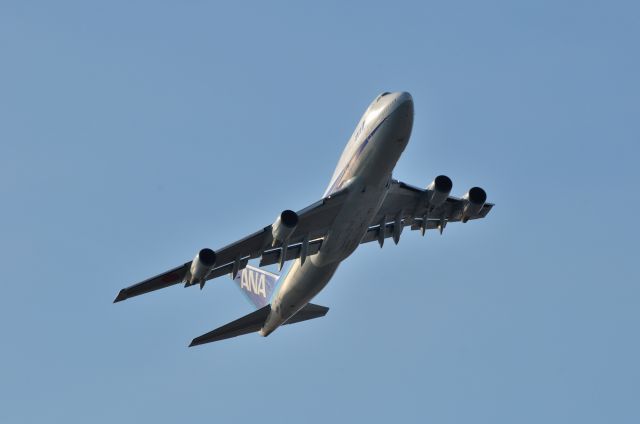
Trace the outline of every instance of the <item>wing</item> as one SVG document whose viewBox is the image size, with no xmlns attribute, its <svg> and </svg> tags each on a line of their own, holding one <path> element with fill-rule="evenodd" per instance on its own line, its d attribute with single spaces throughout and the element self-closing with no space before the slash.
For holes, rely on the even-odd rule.
<svg viewBox="0 0 640 424">
<path fill-rule="evenodd" d="M 244 238 L 215 251 L 216 255 L 216 265 L 204 279 L 209 280 L 227 274 L 237 272 L 245 267 L 250 259 L 261 258 L 260 266 L 279 263 L 281 265 L 286 261 L 298 258 L 302 255 L 308 256 L 318 253 L 323 239 L 338 214 L 346 196 L 347 189 L 345 188 L 298 211 L 298 224 L 289 238 L 286 246 L 278 245 L 272 247 L 272 226 L 270 225 Z M 121 290 L 113 303 L 183 282 L 191 267 L 191 260 L 180 266 Z"/>
<path fill-rule="evenodd" d="M 460 198 L 450 196 L 439 206 L 434 208 L 429 205 L 428 200 L 432 190 L 419 188 L 393 179 L 388 193 L 379 211 L 361 242 L 362 243 L 378 241 L 382 247 L 385 238 L 393 237 L 397 244 L 403 228 L 409 225 L 414 230 L 421 230 L 423 234 L 425 230 L 438 228 L 441 232 L 448 222 L 456 222 L 484 218 L 490 211 L 494 205 L 486 202 L 478 212 L 470 216 L 463 217 L 465 201 Z"/>
</svg>

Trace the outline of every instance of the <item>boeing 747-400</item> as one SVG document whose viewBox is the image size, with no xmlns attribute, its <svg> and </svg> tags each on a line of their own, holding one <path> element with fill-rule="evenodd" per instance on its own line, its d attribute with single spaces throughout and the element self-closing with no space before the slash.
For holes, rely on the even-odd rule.
<svg viewBox="0 0 640 424">
<path fill-rule="evenodd" d="M 329 308 L 309 303 L 327 284 L 341 263 L 363 243 L 378 242 L 381 248 L 388 237 L 397 244 L 405 226 L 423 233 L 436 229 L 441 233 L 447 224 L 484 218 L 493 207 L 482 188 L 474 187 L 460 198 L 450 196 L 452 181 L 447 176 L 439 175 L 424 189 L 392 179 L 392 171 L 408 143 L 413 126 L 414 106 L 412 96 L 406 92 L 385 92 L 376 97 L 366 110 L 344 150 L 326 191 L 320 200 L 298 211 L 284 210 L 273 223 L 235 242 L 216 250 L 206 248 L 199 251 L 193 260 L 161 274 L 121 290 L 114 302 L 180 283 L 202 288 L 206 281 L 229 274 L 257 308 L 254 312 L 194 339 L 190 346 L 216 341 L 254 332 L 267 336 L 280 326 L 324 316 Z M 278 264 L 280 271 L 286 261 L 294 261 L 288 272 L 280 276 L 249 264 L 250 260 L 259 260 L 259 267 Z"/>
</svg>

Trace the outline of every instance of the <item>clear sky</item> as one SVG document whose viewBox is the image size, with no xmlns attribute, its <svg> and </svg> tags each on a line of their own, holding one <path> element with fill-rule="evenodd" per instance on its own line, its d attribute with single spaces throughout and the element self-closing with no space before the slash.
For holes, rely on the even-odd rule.
<svg viewBox="0 0 640 424">
<path fill-rule="evenodd" d="M 640 280 L 638 246 L 640 107 L 640 6 L 634 1 L 436 2 L 158 2 L 154 1 L 64 2 L 3 1 L 0 5 L 0 259 L 3 275 L 0 302 L 0 423 L 256 422 L 611 423 L 640 423 Z M 444 235 L 405 232 L 399 245 L 365 245 L 347 260 L 315 302 L 332 308 L 325 318 L 282 328 L 266 339 L 254 334 L 189 350 L 190 339 L 253 310 L 229 278 L 214 280 L 202 291 L 175 287 L 113 305 L 112 300 L 121 288 L 191 259 L 200 247 L 218 248 L 270 223 L 283 208 L 299 209 L 321 197 L 346 141 L 367 105 L 382 91 L 411 91 L 416 105 L 413 136 L 394 173 L 398 179 L 424 187 L 441 172 L 452 178 L 457 196 L 475 184 L 484 187 L 496 206 L 486 220 L 448 226 Z"/>
</svg>

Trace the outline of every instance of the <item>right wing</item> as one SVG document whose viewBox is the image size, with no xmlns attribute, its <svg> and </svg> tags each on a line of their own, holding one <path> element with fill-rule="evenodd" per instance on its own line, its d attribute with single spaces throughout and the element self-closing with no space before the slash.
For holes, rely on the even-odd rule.
<svg viewBox="0 0 640 424">
<path fill-rule="evenodd" d="M 440 206 L 432 208 L 427 200 L 432 192 L 429 188 L 423 189 L 392 179 L 388 193 L 371 225 L 361 241 L 361 243 L 376 241 L 382 246 L 386 238 L 392 237 L 397 244 L 403 228 L 409 226 L 411 230 L 419 230 L 424 234 L 426 230 L 438 228 L 441 232 L 448 222 L 463 222 L 485 218 L 494 206 L 492 203 L 484 203 L 478 212 L 469 216 L 463 216 L 465 201 L 459 197 L 449 196 Z"/>
<path fill-rule="evenodd" d="M 348 188 L 345 188 L 297 212 L 298 218 L 298 223 L 286 246 L 279 244 L 272 246 L 272 226 L 270 225 L 246 237 L 215 251 L 216 257 L 216 265 L 208 274 L 204 280 L 209 280 L 227 274 L 237 272 L 245 267 L 250 259 L 261 258 L 260 266 L 285 262 L 300 257 L 305 249 L 307 257 L 316 254 L 319 250 L 324 237 L 338 214 L 344 201 Z M 188 261 L 182 265 L 121 290 L 113 303 L 183 282 L 188 275 L 192 262 Z"/>
</svg>

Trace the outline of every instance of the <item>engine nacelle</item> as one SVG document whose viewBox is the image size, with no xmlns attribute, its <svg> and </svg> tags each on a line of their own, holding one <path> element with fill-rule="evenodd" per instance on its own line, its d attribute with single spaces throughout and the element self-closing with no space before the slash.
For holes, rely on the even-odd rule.
<svg viewBox="0 0 640 424">
<path fill-rule="evenodd" d="M 444 175 L 438 175 L 434 180 L 427 188 L 430 192 L 428 200 L 429 206 L 431 208 L 437 208 L 445 202 L 449 195 L 452 189 L 452 182 L 450 178 Z"/>
<path fill-rule="evenodd" d="M 214 251 L 208 248 L 201 249 L 193 260 L 190 267 L 188 283 L 190 285 L 203 282 L 209 272 L 214 268 L 216 261 L 216 255 Z"/>
<path fill-rule="evenodd" d="M 464 224 L 473 216 L 480 212 L 486 201 L 487 197 L 486 192 L 482 188 L 478 187 L 472 187 L 463 197 L 464 205 L 461 219 Z"/>
<path fill-rule="evenodd" d="M 284 210 L 277 218 L 272 225 L 272 229 L 273 243 L 274 247 L 277 242 L 283 243 L 286 242 L 295 230 L 298 224 L 299 218 L 296 212 L 289 210 Z"/>
</svg>

